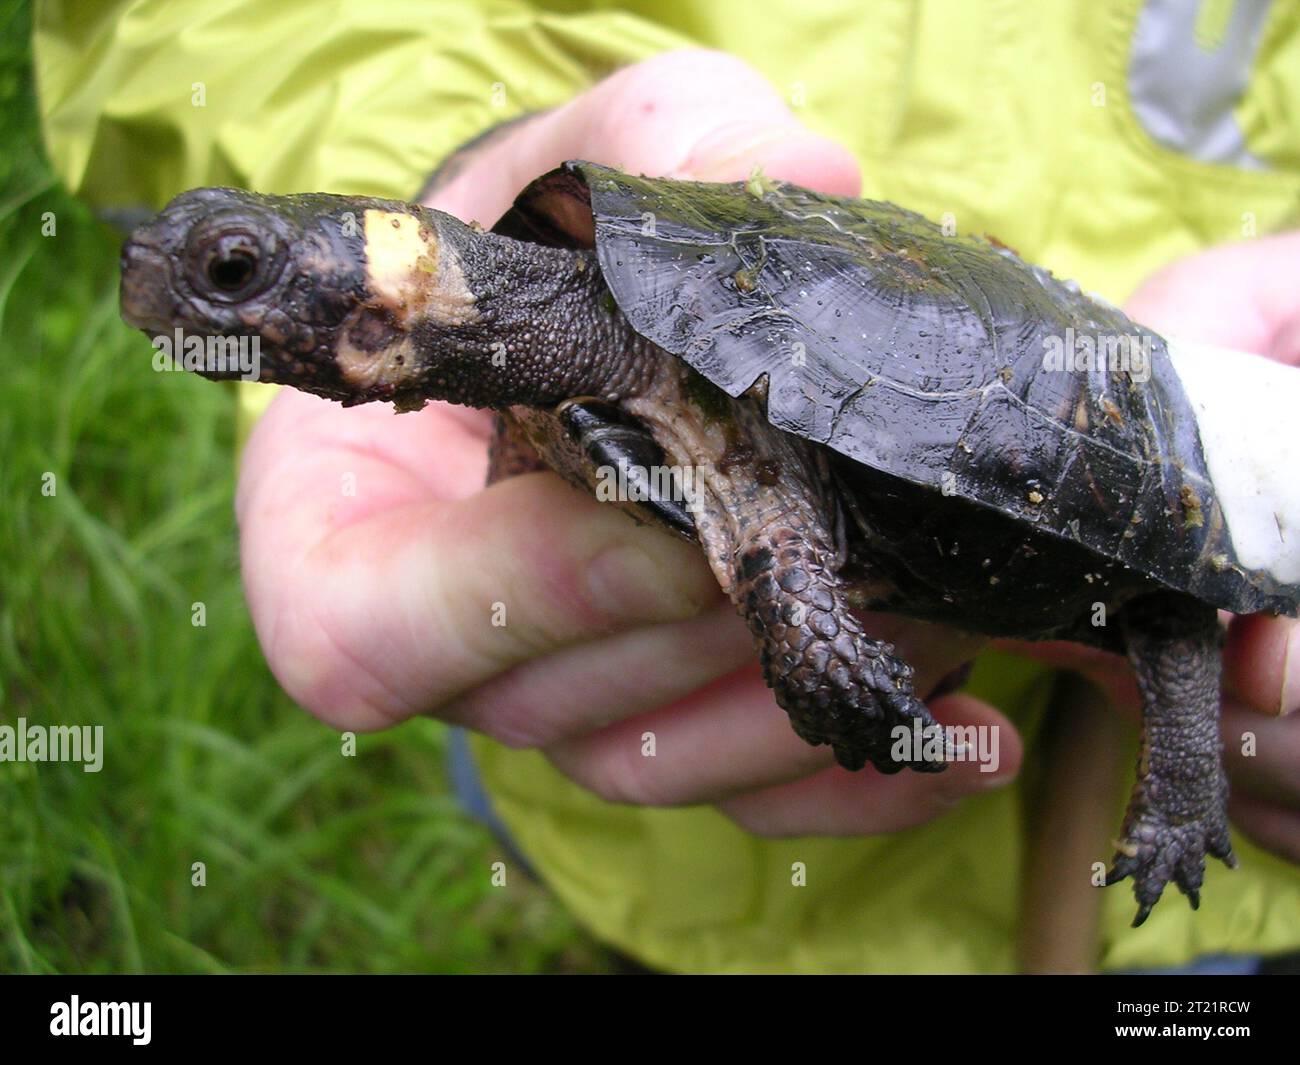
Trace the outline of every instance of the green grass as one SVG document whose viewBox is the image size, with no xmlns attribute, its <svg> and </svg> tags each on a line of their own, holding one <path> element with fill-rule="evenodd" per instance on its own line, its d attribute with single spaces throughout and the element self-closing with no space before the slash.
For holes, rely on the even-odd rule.
<svg viewBox="0 0 1300 1065">
<path fill-rule="evenodd" d="M 71 764 L 0 763 L 0 972 L 265 971 L 526 971 L 604 968 L 610 963 L 543 890 L 515 875 L 506 889 L 489 885 L 490 863 L 502 855 L 488 833 L 458 812 L 443 769 L 445 731 L 428 719 L 359 740 L 356 758 L 341 757 L 339 737 L 290 703 L 269 675 L 251 628 L 238 578 L 232 503 L 234 406 L 231 392 L 187 376 L 151 372 L 148 342 L 117 319 L 117 237 L 55 183 L 40 155 L 27 53 L 27 14 L 20 8 L 0 30 L 0 460 L 0 723 L 103 725 L 106 757 L 98 775 Z M 206 887 L 190 884 L 194 862 L 206 863 Z M 195 602 L 206 604 L 206 627 L 190 624 Z M 42 223 L 53 217 L 57 233 L 42 236 Z"/>
</svg>

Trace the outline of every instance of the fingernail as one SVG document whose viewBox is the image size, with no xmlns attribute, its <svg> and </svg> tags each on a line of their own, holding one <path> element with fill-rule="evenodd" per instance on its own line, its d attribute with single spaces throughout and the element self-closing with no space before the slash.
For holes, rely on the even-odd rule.
<svg viewBox="0 0 1300 1065">
<path fill-rule="evenodd" d="M 800 134 L 796 127 L 763 125 L 757 128 L 727 130 L 706 139 L 697 145 L 683 167 L 694 179 L 706 181 L 743 180 L 754 166 L 754 158 L 766 147 Z"/>
<path fill-rule="evenodd" d="M 1279 716 L 1288 715 L 1300 709 L 1300 670 L 1300 624 L 1292 624 L 1290 628 L 1285 646 L 1282 670 L 1282 679 L 1279 709 Z"/>
<path fill-rule="evenodd" d="M 946 809 L 954 808 L 966 800 L 973 798 L 990 791 L 999 789 L 1012 782 L 1016 777 L 998 773 L 988 774 L 977 772 L 962 775 L 959 782 L 955 780 L 940 793 L 937 800 L 940 806 Z"/>
</svg>

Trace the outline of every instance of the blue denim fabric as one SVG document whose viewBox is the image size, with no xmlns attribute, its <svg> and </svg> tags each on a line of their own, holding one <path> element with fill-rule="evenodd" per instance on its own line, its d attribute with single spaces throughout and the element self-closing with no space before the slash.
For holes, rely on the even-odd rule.
<svg viewBox="0 0 1300 1065">
<path fill-rule="evenodd" d="M 537 879 L 536 873 L 514 841 L 492 805 L 491 799 L 483 785 L 469 745 L 467 731 L 460 728 L 451 728 L 447 752 L 447 765 L 455 796 L 469 815 L 490 829 L 512 861 L 521 867 L 528 876 Z"/>
</svg>

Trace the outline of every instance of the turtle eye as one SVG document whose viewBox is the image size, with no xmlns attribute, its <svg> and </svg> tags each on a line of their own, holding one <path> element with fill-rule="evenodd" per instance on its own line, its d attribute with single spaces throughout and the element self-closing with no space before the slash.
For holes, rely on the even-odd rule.
<svg viewBox="0 0 1300 1065">
<path fill-rule="evenodd" d="M 227 256 L 221 257 L 215 256 L 209 261 L 207 271 L 209 280 L 219 289 L 230 294 L 237 293 L 247 286 L 255 274 L 257 265 L 256 260 L 252 255 L 244 251 L 236 251 Z"/>
<path fill-rule="evenodd" d="M 222 302 L 244 301 L 259 294 L 273 282 L 275 273 L 271 260 L 276 258 L 273 247 L 265 249 L 260 239 L 241 229 L 222 232 L 215 235 L 205 234 L 195 242 L 194 269 L 196 286 L 209 298 Z"/>
</svg>

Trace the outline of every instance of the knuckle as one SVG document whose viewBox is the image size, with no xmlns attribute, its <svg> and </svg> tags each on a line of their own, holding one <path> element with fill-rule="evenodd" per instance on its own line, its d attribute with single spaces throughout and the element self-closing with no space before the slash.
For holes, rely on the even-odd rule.
<svg viewBox="0 0 1300 1065">
<path fill-rule="evenodd" d="M 651 807 L 673 805 L 675 801 L 666 788 L 663 775 L 653 769 L 658 759 L 642 757 L 637 733 L 612 743 L 600 750 L 596 756 L 583 760 L 571 774 L 577 782 L 603 800 L 613 804 Z"/>
<path fill-rule="evenodd" d="M 515 697 L 494 698 L 490 706 L 483 708 L 481 714 L 476 708 L 470 711 L 470 725 L 508 748 L 519 750 L 538 748 L 554 741 L 556 737 L 552 735 L 537 707 L 527 700 Z"/>
</svg>

